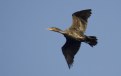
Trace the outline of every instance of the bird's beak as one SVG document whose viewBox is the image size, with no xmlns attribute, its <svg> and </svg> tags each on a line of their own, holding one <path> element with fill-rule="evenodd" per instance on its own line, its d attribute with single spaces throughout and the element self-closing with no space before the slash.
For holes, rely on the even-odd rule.
<svg viewBox="0 0 121 76">
<path fill-rule="evenodd" d="M 52 31 L 52 29 L 50 28 L 48 28 L 46 29 Z"/>
</svg>

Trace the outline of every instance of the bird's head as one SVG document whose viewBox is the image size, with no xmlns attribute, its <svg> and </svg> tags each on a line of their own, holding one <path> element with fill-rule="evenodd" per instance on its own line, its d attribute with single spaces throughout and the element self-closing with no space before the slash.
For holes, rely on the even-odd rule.
<svg viewBox="0 0 121 76">
<path fill-rule="evenodd" d="M 62 30 L 58 28 L 54 27 L 50 27 L 52 28 L 48 28 L 48 30 L 56 32 L 61 32 Z"/>
</svg>

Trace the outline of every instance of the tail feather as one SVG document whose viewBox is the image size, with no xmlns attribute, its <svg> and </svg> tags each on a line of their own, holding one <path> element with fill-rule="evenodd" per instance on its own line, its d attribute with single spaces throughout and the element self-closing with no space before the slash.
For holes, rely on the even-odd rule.
<svg viewBox="0 0 121 76">
<path fill-rule="evenodd" d="M 96 36 L 86 36 L 85 42 L 87 43 L 92 47 L 96 45 L 97 44 L 97 40 Z"/>
</svg>

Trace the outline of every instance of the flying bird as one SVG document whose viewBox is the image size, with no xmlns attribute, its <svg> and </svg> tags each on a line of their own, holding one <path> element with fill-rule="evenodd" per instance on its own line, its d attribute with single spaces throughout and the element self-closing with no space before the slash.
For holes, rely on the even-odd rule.
<svg viewBox="0 0 121 76">
<path fill-rule="evenodd" d="M 66 42 L 62 47 L 62 52 L 67 62 L 69 68 L 69 70 L 72 65 L 74 61 L 74 57 L 77 53 L 79 49 L 82 42 L 89 44 L 91 47 L 95 46 L 97 43 L 97 37 L 95 36 L 88 36 L 84 34 L 86 30 L 87 26 L 88 19 L 91 15 L 91 9 L 88 9 L 84 10 L 78 11 L 72 14 L 72 20 L 73 18 L 72 24 L 68 29 L 64 30 L 64 31 L 58 28 L 54 27 L 48 28 L 48 30 L 49 30 L 60 33 L 60 34 L 64 35 L 65 39 L 66 37 Z"/>
</svg>

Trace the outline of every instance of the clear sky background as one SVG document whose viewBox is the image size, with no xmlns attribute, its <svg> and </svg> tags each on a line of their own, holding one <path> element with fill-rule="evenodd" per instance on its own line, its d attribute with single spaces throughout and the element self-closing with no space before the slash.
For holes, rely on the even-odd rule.
<svg viewBox="0 0 121 76">
<path fill-rule="evenodd" d="M 4 0 L 0 0 L 0 76 L 121 76 L 121 0 L 57 0 Z M 86 32 L 87 35 L 94 35 L 98 37 L 98 45 L 93 48 L 88 45 L 84 43 L 83 42 L 79 51 L 75 57 L 75 60 L 72 68 L 69 70 L 66 62 L 63 55 L 62 54 L 61 48 L 65 42 L 65 38 L 61 35 L 47 30 L 48 27 L 56 26 L 64 30 L 70 26 L 72 22 L 72 13 L 76 12 L 77 11 L 85 9 L 90 9 L 88 8 L 92 9 L 92 14 L 90 18 L 89 17 L 88 26 Z"/>
</svg>

